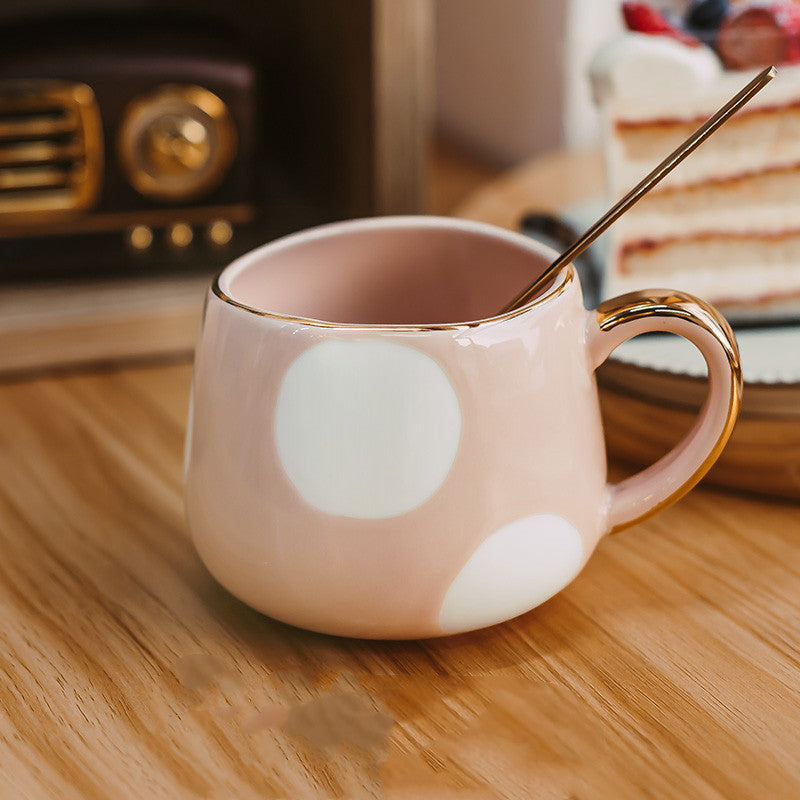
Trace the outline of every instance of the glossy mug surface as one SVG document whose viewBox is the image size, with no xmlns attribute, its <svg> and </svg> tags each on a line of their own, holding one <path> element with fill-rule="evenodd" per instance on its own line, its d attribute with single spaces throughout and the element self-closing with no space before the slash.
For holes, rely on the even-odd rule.
<svg viewBox="0 0 800 800">
<path fill-rule="evenodd" d="M 340 635 L 383 638 L 431 637 L 489 626 L 528 611 L 560 591 L 581 571 L 601 537 L 656 511 L 687 491 L 708 469 L 729 436 L 739 406 L 741 385 L 736 346 L 727 324 L 710 306 L 681 293 L 662 290 L 628 295 L 586 312 L 576 274 L 568 268 L 528 306 L 501 316 L 493 316 L 555 257 L 553 252 L 526 237 L 478 223 L 431 217 L 398 217 L 341 222 L 283 238 L 240 258 L 221 273 L 209 293 L 196 358 L 186 452 L 186 505 L 193 540 L 208 569 L 233 594 L 264 613 L 297 626 Z M 652 329 L 685 335 L 702 351 L 709 365 L 709 395 L 696 425 L 679 446 L 655 465 L 617 485 L 609 485 L 594 370 L 623 340 Z"/>
</svg>

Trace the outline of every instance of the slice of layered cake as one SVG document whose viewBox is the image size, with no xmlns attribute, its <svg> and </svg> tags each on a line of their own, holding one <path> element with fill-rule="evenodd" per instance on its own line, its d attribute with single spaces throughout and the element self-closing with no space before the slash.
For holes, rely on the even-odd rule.
<svg viewBox="0 0 800 800">
<path fill-rule="evenodd" d="M 602 113 L 609 201 L 617 200 L 769 63 L 781 63 L 778 77 L 610 229 L 609 260 L 603 295 L 608 296 L 653 285 L 676 287 L 708 299 L 733 319 L 796 315 L 800 309 L 800 65 L 790 63 L 800 58 L 800 6 L 793 3 L 728 4 L 714 0 L 693 3 L 680 27 L 641 2 L 622 4 L 630 30 L 603 46 L 590 67 L 595 96 Z M 700 31 L 691 27 L 692 14 L 716 10 L 716 21 Z"/>
</svg>

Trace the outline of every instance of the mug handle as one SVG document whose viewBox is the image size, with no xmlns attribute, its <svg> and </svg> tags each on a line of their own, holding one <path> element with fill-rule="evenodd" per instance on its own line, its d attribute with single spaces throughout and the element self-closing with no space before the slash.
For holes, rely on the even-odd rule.
<svg viewBox="0 0 800 800">
<path fill-rule="evenodd" d="M 626 294 L 604 302 L 593 312 L 589 312 L 587 339 L 593 369 L 597 369 L 621 343 L 639 334 L 655 331 L 678 334 L 693 343 L 700 351 L 708 365 L 709 391 L 693 428 L 677 446 L 649 467 L 617 484 L 607 486 L 607 525 L 611 534 L 647 518 L 681 498 L 703 477 L 717 459 L 731 434 L 741 405 L 742 377 L 737 345 L 729 324 L 711 305 L 686 293 L 668 290 L 646 290 Z"/>
</svg>

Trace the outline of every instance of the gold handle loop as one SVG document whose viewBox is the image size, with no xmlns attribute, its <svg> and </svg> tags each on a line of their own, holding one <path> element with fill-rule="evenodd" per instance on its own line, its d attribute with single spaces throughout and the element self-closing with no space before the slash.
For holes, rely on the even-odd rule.
<svg viewBox="0 0 800 800">
<path fill-rule="evenodd" d="M 619 344 L 641 333 L 657 331 L 679 334 L 697 346 L 706 360 L 709 374 L 709 392 L 694 427 L 678 445 L 654 464 L 616 485 L 609 486 L 608 521 L 610 532 L 616 532 L 654 514 L 682 497 L 699 482 L 719 456 L 731 434 L 741 406 L 742 376 L 738 350 L 733 332 L 724 317 L 709 304 L 686 293 L 666 290 L 650 290 L 630 293 L 602 303 L 597 309 L 589 334 L 589 342 L 595 368 L 601 364 Z"/>
</svg>

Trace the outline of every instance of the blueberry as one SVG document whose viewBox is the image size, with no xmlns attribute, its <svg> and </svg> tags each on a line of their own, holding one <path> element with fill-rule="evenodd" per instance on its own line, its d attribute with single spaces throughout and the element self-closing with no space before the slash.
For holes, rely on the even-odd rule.
<svg viewBox="0 0 800 800">
<path fill-rule="evenodd" d="M 716 31 L 730 10 L 729 0 L 692 0 L 686 12 L 684 19 L 685 26 L 692 32 L 709 33 Z"/>
</svg>

